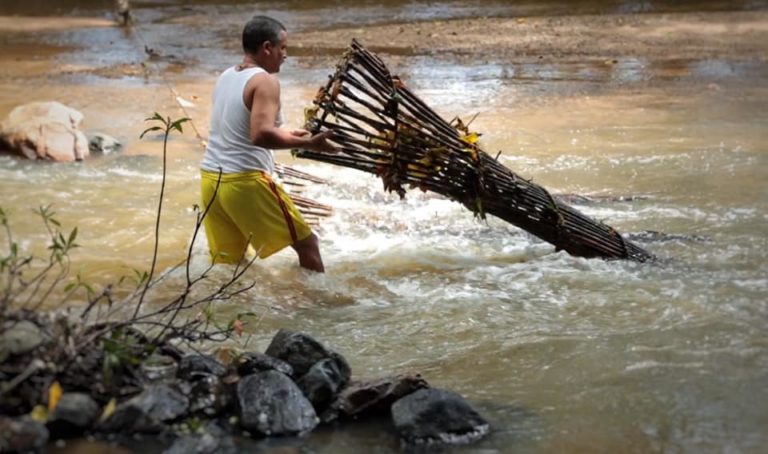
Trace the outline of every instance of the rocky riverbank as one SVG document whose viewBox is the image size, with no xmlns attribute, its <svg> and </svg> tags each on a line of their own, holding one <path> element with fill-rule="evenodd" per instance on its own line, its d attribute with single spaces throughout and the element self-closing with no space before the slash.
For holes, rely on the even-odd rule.
<svg viewBox="0 0 768 454">
<path fill-rule="evenodd" d="M 320 427 L 373 417 L 382 421 L 382 431 L 394 432 L 404 446 L 462 444 L 476 441 L 489 433 L 489 424 L 461 395 L 431 387 L 421 375 L 398 375 L 371 380 L 355 380 L 345 357 L 305 334 L 280 329 L 264 352 L 222 350 L 218 356 L 184 352 L 173 346 L 152 344 L 137 331 L 129 329 L 118 339 L 114 334 L 80 352 L 72 364 L 55 364 L 53 353 L 63 339 L 57 338 L 64 322 L 47 323 L 45 317 L 29 317 L 23 320 L 8 321 L 3 325 L 0 376 L 2 391 L 0 406 L 0 452 L 25 452 L 43 449 L 47 443 L 86 436 L 112 440 L 151 435 L 171 453 L 236 452 L 243 437 L 300 437 Z"/>
</svg>

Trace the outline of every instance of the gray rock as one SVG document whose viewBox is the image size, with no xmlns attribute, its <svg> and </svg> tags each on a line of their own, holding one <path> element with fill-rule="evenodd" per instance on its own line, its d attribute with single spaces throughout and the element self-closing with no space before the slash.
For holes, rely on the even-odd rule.
<svg viewBox="0 0 768 454">
<path fill-rule="evenodd" d="M 83 114 L 58 102 L 34 102 L 16 107 L 0 125 L 0 144 L 15 154 L 31 159 L 42 159 L 63 162 L 82 160 L 89 156 L 88 139 L 78 128 L 83 119 Z"/>
<path fill-rule="evenodd" d="M 163 454 L 228 454 L 237 452 L 233 438 L 217 425 L 210 422 L 203 432 L 179 437 Z"/>
<path fill-rule="evenodd" d="M 238 367 L 237 371 L 240 376 L 246 376 L 260 371 L 275 370 L 284 374 L 290 377 L 294 377 L 294 371 L 291 365 L 279 359 L 266 354 L 251 352 L 247 352 L 240 356 L 238 360 Z"/>
<path fill-rule="evenodd" d="M 51 438 L 55 439 L 64 438 L 69 438 L 79 436 L 92 426 L 99 416 L 101 412 L 99 405 L 88 394 L 80 393 L 64 393 L 61 397 L 56 407 L 50 416 L 47 425 Z"/>
<path fill-rule="evenodd" d="M 295 383 L 285 375 L 275 371 L 266 371 L 250 375 L 242 379 L 238 384 L 237 390 L 241 424 L 243 428 L 256 435 L 291 435 L 309 432 L 316 426 L 318 419 L 312 406 Z"/>
<path fill-rule="evenodd" d="M 91 133 L 88 138 L 88 146 L 90 152 L 96 154 L 96 153 L 107 154 L 118 151 L 122 148 L 122 143 L 118 140 L 106 134 L 100 133 Z"/>
<path fill-rule="evenodd" d="M 317 341 L 308 335 L 287 330 L 281 329 L 273 338 L 265 353 L 270 356 L 283 360 L 292 366 L 296 377 L 301 377 L 308 372 L 313 365 L 323 359 L 331 358 L 338 362 L 339 370 L 349 378 L 349 366 L 345 359 L 339 354 L 327 348 Z"/>
<path fill-rule="evenodd" d="M 405 444 L 467 444 L 480 439 L 489 432 L 489 424 L 466 400 L 459 395 L 450 391 L 435 389 L 422 389 L 398 400 L 391 407 L 392 417 L 396 430 Z"/>
<path fill-rule="evenodd" d="M 344 371 L 340 370 L 339 363 L 333 358 L 326 358 L 314 364 L 305 375 L 298 380 L 297 384 L 304 394 L 314 406 L 315 410 L 319 413 L 323 411 L 336 397 L 341 389 L 349 382 L 349 370 Z"/>
<path fill-rule="evenodd" d="M 4 361 L 8 356 L 26 354 L 49 340 L 49 336 L 39 327 L 33 322 L 26 320 L 10 321 L 4 325 L 4 331 L 0 336 L 0 362 Z"/>
<path fill-rule="evenodd" d="M 152 382 L 170 382 L 175 379 L 178 369 L 178 362 L 173 358 L 156 352 L 141 362 L 141 369 L 144 373 L 147 379 Z"/>
<path fill-rule="evenodd" d="M 227 370 L 224 366 L 211 356 L 198 354 L 190 354 L 183 357 L 178 364 L 177 377 L 187 380 L 190 379 L 192 374 L 197 372 L 201 372 L 222 377 L 227 374 Z"/>
<path fill-rule="evenodd" d="M 190 403 L 189 411 L 192 413 L 201 414 L 207 417 L 212 417 L 222 412 L 229 407 L 233 401 L 232 390 L 233 386 L 230 386 L 224 383 L 221 378 L 215 375 L 202 372 L 197 372 L 192 374 L 189 381 L 181 385 L 183 393 L 188 396 Z"/>
<path fill-rule="evenodd" d="M 165 384 L 156 384 L 150 386 L 138 395 L 118 405 L 114 413 L 102 424 L 102 430 L 126 433 L 147 432 L 152 433 L 161 431 L 164 427 L 164 423 L 177 419 L 185 414 L 189 406 L 189 401 L 187 397 Z"/>
<path fill-rule="evenodd" d="M 29 417 L 11 418 L 0 416 L 0 452 L 28 452 L 41 450 L 47 442 L 49 437 L 49 432 L 43 424 L 33 420 Z"/>
</svg>

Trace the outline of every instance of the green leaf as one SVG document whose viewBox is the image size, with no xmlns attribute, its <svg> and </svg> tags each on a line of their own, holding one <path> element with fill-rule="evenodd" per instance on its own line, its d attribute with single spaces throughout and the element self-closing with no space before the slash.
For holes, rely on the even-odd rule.
<svg viewBox="0 0 768 454">
<path fill-rule="evenodd" d="M 77 235 L 78 230 L 76 226 L 71 232 L 68 239 L 67 244 L 71 246 L 72 245 L 74 244 L 74 241 Z"/>
<path fill-rule="evenodd" d="M 185 122 L 190 121 L 190 119 L 186 117 L 184 117 L 172 123 L 171 128 L 171 129 L 175 129 L 179 131 L 180 133 L 184 133 L 183 132 L 181 125 Z"/>
<path fill-rule="evenodd" d="M 158 126 L 156 126 L 147 129 L 141 133 L 140 138 L 141 139 L 148 133 L 154 131 L 162 130 L 164 129 Z"/>
<path fill-rule="evenodd" d="M 71 290 L 77 286 L 77 283 L 70 283 L 64 287 L 64 291 L 66 292 L 70 292 Z"/>
<path fill-rule="evenodd" d="M 164 118 L 157 112 L 155 112 L 153 116 L 145 119 L 145 121 L 152 121 L 156 120 L 158 121 L 165 122 Z"/>
</svg>

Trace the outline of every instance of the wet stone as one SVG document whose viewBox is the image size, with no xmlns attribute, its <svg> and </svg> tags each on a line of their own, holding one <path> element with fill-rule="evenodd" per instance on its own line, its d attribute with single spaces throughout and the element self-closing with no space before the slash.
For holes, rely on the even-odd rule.
<svg viewBox="0 0 768 454">
<path fill-rule="evenodd" d="M 89 151 L 95 154 L 99 153 L 103 154 L 107 154 L 118 151 L 122 148 L 122 143 L 115 138 L 106 134 L 99 132 L 88 134 L 88 143 Z"/>
<path fill-rule="evenodd" d="M 349 368 L 344 369 L 338 365 L 341 363 L 334 358 L 327 358 L 318 362 L 311 367 L 308 372 L 297 381 L 297 384 L 304 394 L 313 405 L 317 412 L 321 412 L 335 399 L 341 389 L 349 382 L 350 374 Z"/>
<path fill-rule="evenodd" d="M 0 336 L 0 363 L 8 357 L 12 355 L 22 355 L 31 351 L 50 339 L 48 335 L 39 327 L 33 322 L 27 320 L 11 321 L 5 323 L 4 331 Z"/>
<path fill-rule="evenodd" d="M 11 418 L 0 416 L 0 452 L 35 452 L 41 450 L 47 442 L 49 437 L 49 433 L 47 429 L 43 424 L 33 420 L 29 417 Z"/>
<path fill-rule="evenodd" d="M 368 381 L 353 382 L 343 390 L 334 404 L 343 415 L 351 417 L 372 416 L 384 414 L 389 414 L 392 404 L 401 398 L 421 389 L 429 388 L 428 383 L 418 374 L 412 375 L 400 375 Z"/>
<path fill-rule="evenodd" d="M 209 418 L 222 412 L 229 407 L 232 402 L 233 398 L 230 394 L 230 387 L 225 384 L 220 377 L 215 375 L 201 372 L 191 374 L 190 381 L 181 384 L 181 389 L 184 394 L 188 396 L 190 403 L 189 411 L 197 414 L 201 413 Z"/>
<path fill-rule="evenodd" d="M 88 394 L 80 393 L 64 393 L 61 397 L 56 407 L 50 416 L 47 425 L 51 438 L 55 439 L 64 438 L 69 438 L 81 435 L 94 424 L 100 414 L 101 410 L 97 402 L 92 399 Z"/>
<path fill-rule="evenodd" d="M 398 400 L 391 407 L 392 417 L 396 430 L 401 438 L 407 445 L 418 444 L 467 444 L 478 440 L 489 432 L 489 424 L 463 397 L 450 391 L 435 389 L 422 389 Z"/>
<path fill-rule="evenodd" d="M 221 377 L 227 374 L 227 369 L 213 357 L 207 355 L 193 354 L 185 356 L 179 361 L 177 375 L 178 378 L 189 379 L 192 373 L 199 372 L 215 375 Z"/>
<path fill-rule="evenodd" d="M 141 393 L 125 402 L 118 405 L 115 411 L 104 423 L 102 429 L 107 431 L 127 433 L 146 432 L 152 433 L 161 431 L 164 427 L 164 423 L 177 419 L 185 414 L 189 406 L 189 401 L 187 397 L 167 385 L 161 384 L 150 386 Z"/>
<path fill-rule="evenodd" d="M 335 358 L 339 363 L 339 367 L 349 369 L 346 360 L 340 355 L 327 348 L 317 341 L 308 335 L 287 330 L 281 328 L 272 340 L 265 353 L 270 356 L 283 360 L 292 366 L 296 377 L 301 377 L 308 372 L 313 365 L 321 360 L 328 358 Z"/>
<path fill-rule="evenodd" d="M 312 430 L 316 425 L 318 420 L 313 407 L 298 387 L 290 378 L 283 374 L 275 371 L 266 371 L 250 375 L 242 379 L 238 384 L 237 391 L 241 426 L 254 435 L 268 436 L 275 435 L 289 435 L 300 434 Z"/>
<path fill-rule="evenodd" d="M 286 362 L 266 354 L 251 352 L 247 352 L 240 356 L 238 363 L 238 367 L 237 371 L 240 376 L 246 376 L 258 372 L 270 370 L 275 370 L 284 374 L 290 377 L 294 376 L 293 368 Z"/>
</svg>

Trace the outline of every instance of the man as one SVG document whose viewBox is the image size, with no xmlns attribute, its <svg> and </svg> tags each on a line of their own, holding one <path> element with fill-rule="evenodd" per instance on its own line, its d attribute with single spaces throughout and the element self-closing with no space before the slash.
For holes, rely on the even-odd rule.
<svg viewBox="0 0 768 454">
<path fill-rule="evenodd" d="M 287 31 L 280 22 L 265 16 L 255 16 L 245 25 L 242 36 L 244 55 L 241 63 L 224 71 L 219 78 L 214 89 L 209 140 L 201 166 L 201 194 L 203 206 L 211 205 L 204 222 L 213 262 L 236 263 L 243 259 L 249 241 L 260 258 L 265 258 L 290 245 L 297 252 L 300 266 L 318 272 L 325 272 L 318 245 L 318 241 L 286 193 L 270 177 L 274 167 L 273 149 L 301 148 L 322 152 L 335 152 L 335 147 L 327 141 L 333 134 L 328 131 L 312 136 L 305 130 L 288 131 L 280 128 L 282 122 L 279 81 L 276 76 L 287 55 Z M 214 195 L 220 171 L 221 175 L 218 192 Z"/>
</svg>

